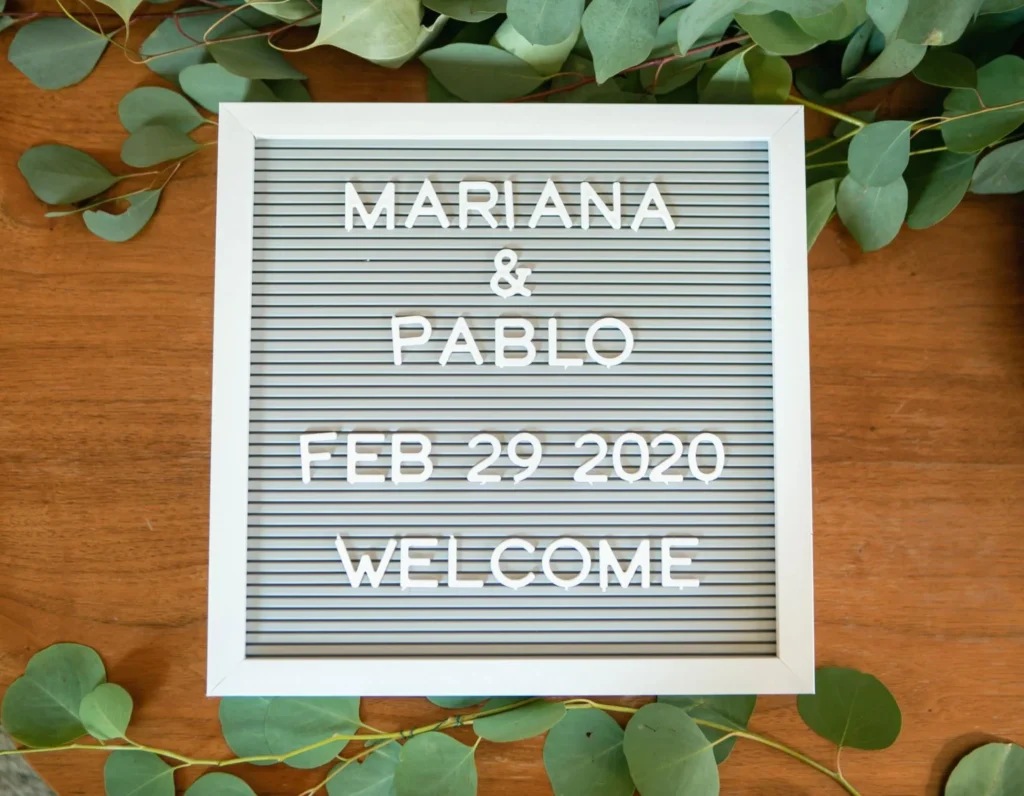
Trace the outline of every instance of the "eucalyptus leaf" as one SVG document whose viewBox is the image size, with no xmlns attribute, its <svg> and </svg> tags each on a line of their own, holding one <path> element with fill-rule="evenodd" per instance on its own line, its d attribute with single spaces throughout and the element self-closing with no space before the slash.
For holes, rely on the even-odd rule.
<svg viewBox="0 0 1024 796">
<path fill-rule="evenodd" d="M 751 76 L 747 69 L 742 51 L 737 51 L 728 58 L 716 64 L 714 69 L 705 71 L 709 78 L 700 86 L 699 98 L 702 103 L 721 104 L 738 104 L 749 103 L 752 98 Z"/>
<path fill-rule="evenodd" d="M 448 17 L 438 16 L 429 27 L 420 26 L 416 37 L 405 41 L 403 47 L 388 55 L 382 55 L 378 57 L 365 57 L 373 63 L 387 68 L 396 69 L 404 65 L 433 43 L 441 32 L 448 21 Z"/>
<path fill-rule="evenodd" d="M 179 78 L 183 91 L 200 106 L 217 114 L 221 102 L 260 102 L 275 101 L 276 97 L 264 82 L 234 75 L 218 63 L 205 63 L 187 67 L 180 73 Z"/>
<path fill-rule="evenodd" d="M 854 131 L 855 125 L 844 120 L 840 120 L 833 130 L 833 137 L 838 138 L 842 137 Z M 852 111 L 849 115 L 867 123 L 873 123 L 877 116 L 877 110 L 863 110 L 861 111 Z M 861 129 L 859 126 L 855 129 Z"/>
<path fill-rule="evenodd" d="M 1009 194 L 1024 191 L 1024 141 L 1016 141 L 999 147 L 988 154 L 981 160 L 974 172 L 970 190 L 977 194 Z"/>
<path fill-rule="evenodd" d="M 57 205 L 75 203 L 103 192 L 117 182 L 118 178 L 88 154 L 68 146 L 56 144 L 44 144 L 29 149 L 19 158 L 18 167 L 34 194 L 45 203 Z"/>
<path fill-rule="evenodd" d="M 438 13 L 461 21 L 473 23 L 483 21 L 506 11 L 506 0 L 424 0 L 422 5 Z"/>
<path fill-rule="evenodd" d="M 923 59 L 927 51 L 927 47 L 897 39 L 888 44 L 873 62 L 852 77 L 857 80 L 869 80 L 897 78 L 910 74 Z"/>
<path fill-rule="evenodd" d="M 477 789 L 477 773 L 475 761 L 475 748 L 464 745 L 448 735 L 437 732 L 431 732 L 408 739 L 401 749 L 394 783 L 397 796 L 475 796 Z"/>
<path fill-rule="evenodd" d="M 154 214 L 162 189 L 144 190 L 127 198 L 129 206 L 124 212 L 116 214 L 101 210 L 86 210 L 82 215 L 87 228 L 95 235 L 111 242 L 124 242 L 138 234 Z"/>
<path fill-rule="evenodd" d="M 694 793 L 703 796 L 716 796 L 719 792 L 719 774 L 712 743 L 684 709 L 662 702 L 646 704 L 633 715 L 626 727 L 624 739 L 624 751 L 633 781 L 643 796 L 689 796 Z"/>
<path fill-rule="evenodd" d="M 273 755 L 266 737 L 266 721 L 271 699 L 263 697 L 228 697 L 221 700 L 218 712 L 222 735 L 233 753 L 239 757 L 254 757 Z M 256 765 L 273 765 L 273 760 L 254 763 Z"/>
<path fill-rule="evenodd" d="M 256 0 L 226 0 L 227 5 L 246 6 L 235 15 L 248 25 L 261 28 L 278 20 L 289 22 L 294 22 L 301 25 L 312 24 L 318 24 L 319 18 L 310 16 L 314 14 L 314 9 L 307 0 L 270 0 L 263 2 Z"/>
<path fill-rule="evenodd" d="M 1013 743 L 990 743 L 974 750 L 960 760 L 947 781 L 943 796 L 1020 796 L 1024 791 L 1024 749 Z"/>
<path fill-rule="evenodd" d="M 806 181 L 808 185 L 834 178 L 842 180 L 849 172 L 846 160 L 850 143 L 850 139 L 838 142 L 832 138 L 819 138 L 806 142 Z M 828 149 L 820 152 L 825 145 L 829 145 Z"/>
<path fill-rule="evenodd" d="M 200 146 L 188 136 L 172 127 L 160 125 L 150 125 L 138 129 L 122 144 L 121 159 L 125 164 L 139 168 L 143 168 L 186 156 L 197 150 Z"/>
<path fill-rule="evenodd" d="M 909 163 L 911 122 L 902 121 L 883 121 L 870 124 L 861 130 L 851 141 L 848 157 L 850 173 L 861 184 L 871 186 L 883 186 L 893 182 L 901 176 Z"/>
<path fill-rule="evenodd" d="M 716 26 L 721 24 L 723 19 L 727 20 L 732 18 L 733 13 L 745 4 L 745 0 L 695 0 L 692 4 L 683 9 L 678 17 L 677 28 L 677 45 L 679 53 L 685 53 L 692 49 L 697 42 Z"/>
<path fill-rule="evenodd" d="M 830 75 L 825 69 L 814 66 L 800 67 L 794 71 L 794 84 L 805 98 L 824 105 L 837 105 L 889 85 L 892 81 L 888 79 L 860 80 L 848 80 L 837 85 L 836 80 L 842 81 L 842 77 Z"/>
<path fill-rule="evenodd" d="M 92 72 L 109 43 L 106 38 L 85 28 L 70 19 L 64 18 L 44 18 L 30 21 L 17 31 L 8 51 L 8 60 L 38 88 L 55 90 L 79 83 Z"/>
<path fill-rule="evenodd" d="M 893 38 L 907 12 L 909 5 L 909 0 L 866 0 L 866 10 L 869 17 L 885 38 L 887 43 Z"/>
<path fill-rule="evenodd" d="M 473 723 L 474 730 L 479 737 L 492 742 L 510 742 L 522 740 L 542 734 L 561 721 L 566 714 L 566 709 L 563 703 L 537 699 L 512 710 L 477 719 Z M 521 700 L 517 698 L 501 698 L 488 701 L 481 710 L 486 711 Z"/>
<path fill-rule="evenodd" d="M 208 45 L 209 51 L 217 63 L 233 74 L 252 79 L 283 80 L 298 80 L 306 77 L 303 73 L 293 67 L 278 50 L 271 47 L 266 37 L 259 37 L 212 43 Z"/>
<path fill-rule="evenodd" d="M 148 37 L 142 42 L 139 51 L 149 69 L 170 81 L 177 83 L 179 74 L 187 67 L 209 61 L 208 49 L 204 46 L 196 46 L 195 41 L 203 41 L 206 31 L 213 23 L 208 15 L 189 14 L 189 12 L 210 9 L 202 6 L 188 6 L 179 9 L 175 16 L 162 20 Z"/>
<path fill-rule="evenodd" d="M 757 695 L 721 695 L 717 696 L 662 696 L 658 698 L 658 703 L 666 703 L 682 709 L 693 719 L 708 721 L 741 731 L 745 730 L 756 705 Z M 719 765 L 726 760 L 735 744 L 736 738 L 723 739 L 727 733 L 714 728 L 698 725 L 708 741 L 714 744 L 714 758 Z M 834 207 L 835 181 L 832 181 L 832 206 Z M 810 190 L 807 197 L 810 206 Z M 810 220 L 807 228 L 810 232 Z"/>
<path fill-rule="evenodd" d="M 851 35 L 867 18 L 865 0 L 844 0 L 829 10 L 817 15 L 804 17 L 793 17 L 796 24 L 806 33 L 817 41 L 840 41 Z"/>
<path fill-rule="evenodd" d="M 215 772 L 204 775 L 194 782 L 185 792 L 185 796 L 257 796 L 251 787 L 243 780 L 236 776 L 221 772 Z"/>
<path fill-rule="evenodd" d="M 122 124 L 128 132 L 134 132 L 145 126 L 152 125 L 160 125 L 173 128 L 187 134 L 204 123 L 204 118 L 187 99 L 177 92 L 166 88 L 146 86 L 135 89 L 123 97 L 118 106 L 118 113 Z"/>
<path fill-rule="evenodd" d="M 317 36 L 312 46 L 329 44 L 371 61 L 392 67 L 400 65 L 398 61 L 412 57 L 428 33 L 421 25 L 422 9 L 419 0 L 324 0 L 321 10 L 321 21 Z"/>
<path fill-rule="evenodd" d="M 312 99 L 304 82 L 300 80 L 271 80 L 265 82 L 277 99 L 284 102 L 311 102 Z"/>
<path fill-rule="evenodd" d="M 801 694 L 797 700 L 800 716 L 812 731 L 843 748 L 848 747 L 866 750 L 880 750 L 891 746 L 899 735 L 902 721 L 899 707 L 889 690 L 874 676 L 849 668 L 826 667 L 817 669 L 815 677 L 815 694 Z M 837 201 L 840 217 L 866 251 L 881 248 L 894 237 L 904 216 L 907 204 L 907 189 L 902 180 L 883 187 L 868 187 L 857 184 L 852 177 L 847 177 L 840 186 Z"/>
<path fill-rule="evenodd" d="M 778 11 L 794 16 L 807 17 L 826 13 L 836 7 L 843 0 L 747 0 L 745 12 L 755 14 L 766 14 L 771 12 Z"/>
<path fill-rule="evenodd" d="M 977 71 L 972 61 L 967 57 L 952 51 L 944 49 L 930 48 L 923 59 L 913 71 L 914 76 L 923 83 L 940 87 L 974 89 L 977 85 Z"/>
<path fill-rule="evenodd" d="M 301 748 L 324 741 L 334 735 L 352 735 L 359 726 L 359 697 L 320 697 L 316 698 L 275 698 L 270 701 L 265 720 L 266 741 L 272 753 L 281 756 Z M 348 740 L 338 740 L 289 758 L 284 761 L 287 765 L 297 768 L 315 768 L 330 762 L 347 744 Z"/>
<path fill-rule="evenodd" d="M 632 796 L 635 790 L 623 748 L 624 731 L 613 718 L 603 711 L 595 709 L 568 711 L 563 719 L 548 732 L 543 749 L 544 765 L 555 796 Z"/>
<path fill-rule="evenodd" d="M 99 2 L 115 11 L 122 20 L 127 24 L 134 12 L 142 2 L 142 0 L 99 0 Z"/>
<path fill-rule="evenodd" d="M 913 156 L 904 177 L 908 186 L 908 205 L 907 224 L 909 228 L 919 230 L 932 226 L 948 216 L 964 197 L 971 182 L 976 156 L 972 154 L 960 154 L 946 151 Z"/>
<path fill-rule="evenodd" d="M 934 46 L 947 45 L 959 39 L 980 8 L 982 0 L 909 0 L 906 11 L 897 30 L 896 34 L 900 39 L 923 45 Z"/>
<path fill-rule="evenodd" d="M 343 768 L 340 772 L 332 776 L 327 783 L 326 789 L 329 796 L 395 796 L 395 777 L 401 748 L 397 742 L 386 742 L 373 752 L 363 762 L 347 764 L 341 762 L 334 769 Z"/>
<path fill-rule="evenodd" d="M 650 66 L 638 71 L 642 85 L 646 91 L 661 94 L 673 91 L 686 84 L 696 77 L 700 71 L 702 63 L 712 56 L 712 49 L 680 57 L 664 63 L 660 66 Z M 653 56 L 662 57 L 671 54 L 677 54 L 676 37 L 678 18 L 682 11 L 666 19 L 660 26 Z M 721 17 L 707 28 L 691 49 L 697 49 L 719 42 L 733 20 L 730 14 Z M 657 76 L 657 83 L 653 82 Z"/>
<path fill-rule="evenodd" d="M 91 648 L 76 644 L 63 643 L 50 646 L 37 653 L 29 660 L 24 674 L 8 687 L 0 707 L 0 723 L 9 735 L 29 747 L 57 746 L 72 741 L 86 733 L 79 716 L 79 710 L 83 698 L 106 680 L 105 668 L 100 658 Z"/>
<path fill-rule="evenodd" d="M 848 78 L 860 70 L 860 65 L 864 59 L 868 44 L 875 29 L 872 23 L 868 22 L 861 25 L 852 35 L 847 42 L 841 59 L 840 72 L 844 78 Z"/>
<path fill-rule="evenodd" d="M 104 782 L 106 796 L 175 796 L 174 774 L 173 768 L 152 752 L 136 751 L 115 751 L 109 755 L 104 766 Z"/>
<path fill-rule="evenodd" d="M 555 45 L 578 33 L 584 8 L 584 0 L 508 0 L 507 12 L 508 20 L 521 35 L 529 42 L 536 45 Z"/>
<path fill-rule="evenodd" d="M 806 216 L 807 238 L 807 248 L 810 250 L 820 233 L 831 217 L 836 207 L 836 193 L 838 180 L 833 178 L 822 181 L 809 186 L 807 190 L 807 205 Z"/>
<path fill-rule="evenodd" d="M 841 181 L 837 192 L 836 205 L 840 218 L 864 251 L 873 251 L 883 247 L 892 241 L 898 233 L 906 213 L 908 202 L 908 193 L 906 184 L 902 178 L 888 185 L 879 187 L 864 186 L 848 175 Z M 810 723 L 806 717 L 805 722 Z"/>
<path fill-rule="evenodd" d="M 426 94 L 428 102 L 462 102 L 462 100 L 449 91 L 435 78 L 433 74 L 428 72 L 426 83 Z"/>
<path fill-rule="evenodd" d="M 592 0 L 582 17 L 582 28 L 593 57 L 597 82 L 602 83 L 621 71 L 644 61 L 651 52 L 655 41 L 659 20 L 657 0 Z"/>
<path fill-rule="evenodd" d="M 784 103 L 791 92 L 793 76 L 788 62 L 780 56 L 766 54 L 759 48 L 754 48 L 746 53 L 744 60 L 750 76 L 753 102 L 763 104 L 773 104 Z"/>
<path fill-rule="evenodd" d="M 954 89 L 947 95 L 944 105 L 947 116 L 953 117 L 982 110 L 977 94 L 979 93 L 987 108 L 1023 102 L 1014 107 L 980 113 L 965 119 L 946 122 L 940 128 L 946 145 L 952 151 L 965 153 L 974 152 L 994 144 L 1015 130 L 1024 120 L 1024 60 L 1014 55 L 1004 55 L 978 69 L 978 83 L 977 92 L 966 89 Z"/>
<path fill-rule="evenodd" d="M 435 49 L 429 50 L 421 55 L 420 59 L 440 83 L 460 99 L 479 102 L 497 102 L 523 96 L 535 90 L 546 79 L 521 59 L 499 48 L 488 45 L 464 43 L 454 43 Z"/>
<path fill-rule="evenodd" d="M 979 10 L 979 15 L 988 14 L 1001 13 L 1024 7 L 1024 0 L 982 0 L 981 6 Z"/>
<path fill-rule="evenodd" d="M 961 39 L 949 48 L 967 56 L 979 67 L 990 62 L 1000 56 L 1013 51 L 1016 43 L 1024 32 L 1024 5 L 1018 8 L 999 13 L 992 13 L 979 16 L 967 29 Z"/>
<path fill-rule="evenodd" d="M 101 683 L 82 699 L 79 710 L 80 719 L 87 732 L 99 741 L 106 741 L 124 737 L 131 718 L 133 707 L 133 700 L 126 690 L 119 685 L 108 683 Z"/>
<path fill-rule="evenodd" d="M 562 42 L 552 45 L 541 45 L 532 43 L 519 33 L 509 20 L 505 20 L 495 33 L 491 43 L 518 57 L 527 63 L 540 74 L 553 74 L 559 71 L 576 42 L 578 31 L 574 31 Z"/>
<path fill-rule="evenodd" d="M 821 43 L 819 39 L 814 38 L 798 26 L 792 17 L 784 13 L 776 11 L 768 14 L 759 15 L 737 14 L 736 20 L 752 39 L 768 53 L 787 56 L 807 52 Z"/>
<path fill-rule="evenodd" d="M 468 697 L 426 697 L 429 701 L 438 706 L 447 709 L 453 709 L 458 710 L 477 705 L 485 701 L 487 697 L 470 696 Z"/>
</svg>

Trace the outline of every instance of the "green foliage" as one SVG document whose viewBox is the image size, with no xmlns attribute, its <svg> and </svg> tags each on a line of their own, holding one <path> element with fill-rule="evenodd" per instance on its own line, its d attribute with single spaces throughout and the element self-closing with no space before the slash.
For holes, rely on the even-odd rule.
<svg viewBox="0 0 1024 796">
<path fill-rule="evenodd" d="M 658 698 L 658 703 L 666 703 L 684 710 L 691 718 L 724 726 L 734 731 L 745 731 L 755 708 L 757 699 L 756 695 L 722 695 L 720 696 L 662 696 Z M 707 740 L 712 743 L 715 760 L 720 764 L 725 761 L 731 752 L 736 741 L 735 737 L 727 738 L 728 732 L 708 726 L 699 727 Z M 834 180 L 832 190 L 834 207 Z"/>
<path fill-rule="evenodd" d="M 115 751 L 108 757 L 104 766 L 104 783 L 106 796 L 175 796 L 174 769 L 157 755 L 148 751 Z"/>
<path fill-rule="evenodd" d="M 332 771 L 333 775 L 327 783 L 327 796 L 395 796 L 395 778 L 401 748 L 395 741 L 381 745 L 360 763 L 339 763 Z"/>
<path fill-rule="evenodd" d="M 546 79 L 523 60 L 501 49 L 487 45 L 467 43 L 454 43 L 425 53 L 420 58 L 437 80 L 452 94 L 465 101 L 496 102 L 524 96 L 542 84 Z"/>
<path fill-rule="evenodd" d="M 579 30 L 584 9 L 584 0 L 509 0 L 507 8 L 508 20 L 523 37 L 531 43 L 539 45 L 555 45 L 570 37 L 575 37 Z"/>
<path fill-rule="evenodd" d="M 913 157 L 905 176 L 908 188 L 908 201 L 907 224 L 910 229 L 925 229 L 944 219 L 962 200 L 970 184 L 976 158 L 973 154 L 960 154 L 946 151 L 926 154 Z"/>
<path fill-rule="evenodd" d="M 412 57 L 433 31 L 420 25 L 423 10 L 419 0 L 324 0 L 321 11 L 321 22 L 313 46 L 331 45 L 350 52 L 372 62 L 391 67 L 399 66 Z"/>
<path fill-rule="evenodd" d="M 138 52 L 146 59 L 146 66 L 161 76 L 176 83 L 181 72 L 188 67 L 208 61 L 210 57 L 206 46 L 196 46 L 196 42 L 202 42 L 208 29 L 217 21 L 209 15 L 191 13 L 205 10 L 203 6 L 185 6 L 176 17 L 163 20 L 143 42 Z M 237 20 L 229 19 L 228 25 L 240 24 Z M 222 30 L 226 25 L 219 25 L 214 31 Z"/>
<path fill-rule="evenodd" d="M 867 750 L 885 749 L 895 742 L 900 732 L 902 720 L 900 710 L 893 696 L 877 678 L 853 669 L 837 667 L 827 667 L 816 670 L 815 694 L 798 696 L 798 710 L 805 723 L 819 735 L 836 744 L 841 749 L 845 747 Z M 839 186 L 839 207 L 842 215 L 843 186 Z M 904 187 L 904 206 L 906 195 Z"/>
<path fill-rule="evenodd" d="M 262 80 L 250 79 L 233 74 L 217 63 L 205 63 L 187 67 L 179 75 L 179 81 L 184 92 L 194 101 L 207 110 L 217 113 L 221 102 L 275 101 L 275 95 Z"/>
<path fill-rule="evenodd" d="M 884 186 L 900 178 L 909 163 L 911 123 L 900 121 L 884 121 L 870 124 L 861 130 L 853 139 L 849 147 L 848 162 L 851 175 L 864 185 L 871 186 Z"/>
<path fill-rule="evenodd" d="M 920 63 L 913 71 L 914 76 L 923 83 L 939 87 L 974 89 L 977 85 L 977 71 L 973 62 L 967 57 L 955 52 L 944 49 L 929 49 Z"/>
<path fill-rule="evenodd" d="M 506 0 L 424 0 L 423 5 L 427 8 L 457 20 L 473 23 L 486 20 L 506 10 Z"/>
<path fill-rule="evenodd" d="M 345 697 L 322 698 L 272 698 L 266 712 L 264 729 L 267 744 L 272 754 L 281 755 L 315 744 L 335 735 L 352 735 L 359 725 L 359 698 Z M 298 768 L 314 768 L 324 765 L 334 759 L 347 744 L 348 740 L 337 740 L 286 759 L 285 764 Z"/>
<path fill-rule="evenodd" d="M 685 796 L 692 794 L 715 796 L 719 793 L 719 775 L 712 744 L 685 710 L 670 704 L 660 702 L 646 705 L 631 718 L 626 728 L 624 738 L 624 751 L 633 781 L 644 796 Z"/>
<path fill-rule="evenodd" d="M 737 14 L 736 19 L 744 30 L 750 34 L 751 38 L 767 52 L 778 55 L 789 56 L 800 54 L 809 51 L 821 42 L 809 34 L 797 24 L 793 17 L 777 11 L 769 14 L 759 15 Z"/>
<path fill-rule="evenodd" d="M 1006 194 L 1024 191 L 1024 141 L 1018 141 L 1002 146 L 988 154 L 981 160 L 974 172 L 970 185 L 972 193 L 983 194 Z"/>
<path fill-rule="evenodd" d="M 603 83 L 619 72 L 642 62 L 650 53 L 654 45 L 659 21 L 658 0 L 593 0 L 582 15 L 582 28 L 593 57 L 597 82 Z"/>
<path fill-rule="evenodd" d="M 844 40 L 866 21 L 867 17 L 865 0 L 843 0 L 832 8 L 815 15 L 794 17 L 794 21 L 800 28 L 818 42 Z"/>
<path fill-rule="evenodd" d="M 248 38 L 212 44 L 209 49 L 215 61 L 231 73 L 245 78 L 273 80 L 287 80 L 304 79 L 305 75 L 290 65 L 281 52 L 272 48 L 266 38 Z"/>
<path fill-rule="evenodd" d="M 477 789 L 477 773 L 475 759 L 475 747 L 469 747 L 442 733 L 430 732 L 411 738 L 402 746 L 394 781 L 396 796 L 475 796 Z"/>
<path fill-rule="evenodd" d="M 82 645 L 62 643 L 48 647 L 34 655 L 28 663 L 24 674 L 12 683 L 5 693 L 0 711 L 0 723 L 13 738 L 29 747 L 48 747 L 67 743 L 85 734 L 86 730 L 80 717 L 81 701 L 106 679 L 105 667 L 95 651 Z"/>
<path fill-rule="evenodd" d="M 133 133 L 145 126 L 152 125 L 166 126 L 187 134 L 203 124 L 205 120 L 188 100 L 177 92 L 162 87 L 140 87 L 128 93 L 118 105 L 118 113 L 122 124 L 128 132 Z"/>
<path fill-rule="evenodd" d="M 680 12 L 677 19 L 677 48 L 679 53 L 684 53 L 692 49 L 697 42 L 724 19 L 731 20 L 733 13 L 744 5 L 744 0 L 696 0 Z"/>
<path fill-rule="evenodd" d="M 532 44 L 514 28 L 508 19 L 497 30 L 492 40 L 493 44 L 516 56 L 527 63 L 538 73 L 544 75 L 557 73 L 570 53 L 577 39 L 577 32 L 573 32 L 564 41 L 551 45 Z"/>
<path fill-rule="evenodd" d="M 950 776 L 944 791 L 944 796 L 1018 796 L 1024 792 L 1024 748 L 1012 743 L 989 743 L 973 751 L 960 760 Z"/>
<path fill-rule="evenodd" d="M 126 690 L 119 685 L 108 683 L 101 683 L 82 699 L 79 710 L 79 717 L 86 731 L 93 737 L 101 741 L 124 739 L 131 718 L 133 707 L 133 700 Z"/>
<path fill-rule="evenodd" d="M 993 145 L 1014 131 L 1024 120 L 1024 103 L 1015 107 L 978 113 L 982 108 L 982 103 L 988 108 L 1024 101 L 1024 59 L 1013 55 L 1004 55 L 979 68 L 977 75 L 977 91 L 966 89 L 955 89 L 948 94 L 944 103 L 945 109 L 950 116 L 976 114 L 969 118 L 959 119 L 943 124 L 941 129 L 945 144 L 951 151 L 966 153 L 975 152 Z"/>
<path fill-rule="evenodd" d="M 713 69 L 704 70 L 699 84 L 699 98 L 702 103 L 715 104 L 739 104 L 750 103 L 752 96 L 751 77 L 741 50 L 714 65 Z"/>
<path fill-rule="evenodd" d="M 124 242 L 137 235 L 155 213 L 162 189 L 145 190 L 127 196 L 128 208 L 123 212 L 115 214 L 102 210 L 85 210 L 82 215 L 87 228 L 95 235 L 111 242 Z"/>
<path fill-rule="evenodd" d="M 883 186 L 864 186 L 849 174 L 840 182 L 836 199 L 836 206 L 839 217 L 864 251 L 873 251 L 883 247 L 892 241 L 898 233 L 907 211 L 908 203 L 908 191 L 906 183 L 902 178 Z"/>
<path fill-rule="evenodd" d="M 522 740 L 542 734 L 562 720 L 566 714 L 566 709 L 563 703 L 537 699 L 513 710 L 477 719 L 473 726 L 476 733 L 482 739 L 494 742 L 510 742 Z M 501 706 L 523 701 L 517 698 L 502 698 L 488 701 L 481 709 L 486 712 Z"/>
<path fill-rule="evenodd" d="M 79 83 L 92 72 L 109 43 L 107 39 L 66 18 L 45 18 L 31 21 L 17 31 L 8 51 L 8 60 L 39 88 L 50 90 L 59 89 Z"/>
<path fill-rule="evenodd" d="M 257 796 L 245 781 L 236 776 L 221 772 L 214 772 L 201 777 L 186 790 L 184 796 Z"/>
<path fill-rule="evenodd" d="M 230 749 L 239 757 L 252 757 L 271 756 L 272 752 L 266 737 L 266 721 L 271 699 L 262 697 L 231 697 L 220 700 L 218 713 L 222 734 Z M 255 765 L 271 765 L 272 761 L 256 761 Z"/>
<path fill-rule="evenodd" d="M 458 710 L 480 704 L 488 698 L 486 697 L 477 697 L 472 696 L 468 697 L 426 697 L 429 701 L 438 706 L 447 709 Z"/>
<path fill-rule="evenodd" d="M 173 127 L 155 124 L 142 127 L 135 131 L 122 145 L 121 160 L 128 165 L 136 167 L 147 167 L 186 156 L 197 150 L 200 146 L 188 136 Z"/>
<path fill-rule="evenodd" d="M 631 796 L 635 789 L 623 747 L 624 731 L 614 719 L 606 713 L 596 710 L 572 710 L 549 731 L 543 749 L 544 766 L 556 796 Z"/>
<path fill-rule="evenodd" d="M 18 167 L 34 194 L 43 201 L 53 205 L 71 204 L 94 196 L 104 191 L 117 182 L 118 178 L 88 154 L 68 146 L 53 144 L 46 144 L 28 149 L 19 159 Z"/>
</svg>

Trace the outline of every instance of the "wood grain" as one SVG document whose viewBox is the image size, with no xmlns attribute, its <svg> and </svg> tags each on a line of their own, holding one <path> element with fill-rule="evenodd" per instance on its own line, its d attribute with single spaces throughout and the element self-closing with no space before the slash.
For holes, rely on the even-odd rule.
<svg viewBox="0 0 1024 796">
<path fill-rule="evenodd" d="M 135 241 L 116 246 L 90 236 L 78 218 L 47 220 L 14 165 L 20 153 L 33 144 L 60 140 L 90 151 L 116 171 L 121 139 L 115 104 L 130 88 L 161 81 L 111 50 L 86 83 L 52 94 L 35 89 L 3 59 L 0 65 L 0 228 L 0 684 L 13 681 L 33 652 L 56 641 L 81 641 L 102 651 L 111 677 L 136 696 L 136 739 L 198 756 L 229 755 L 218 734 L 217 701 L 204 698 L 208 471 L 215 181 L 212 149 L 189 161 L 166 192 L 154 222 Z M 886 250 L 865 256 L 836 224 L 826 229 L 810 258 L 818 660 L 872 671 L 891 687 L 904 711 L 904 730 L 896 746 L 881 753 L 844 752 L 843 771 L 866 794 L 934 795 L 957 756 L 988 737 L 1024 740 L 1024 510 L 1024 280 L 1020 198 L 971 198 L 940 226 L 924 232 L 906 231 Z M 423 100 L 423 74 L 416 66 L 392 73 L 329 50 L 299 57 L 318 100 Z M 838 788 L 793 760 L 742 742 L 723 772 L 723 793 L 756 796 L 838 794 Z M 483 744 L 478 752 L 483 795 L 549 794 L 537 741 L 510 745 Z M 35 757 L 32 762 L 63 796 L 100 793 L 102 755 L 62 753 Z M 767 698 L 758 707 L 753 726 L 830 763 L 830 745 L 803 729 L 791 698 Z M 394 730 L 422 723 L 441 713 L 423 700 L 366 700 L 364 716 L 373 725 Z M 297 794 L 317 775 L 280 768 L 242 771 L 261 795 Z M 898 108 L 916 103 L 899 91 L 884 101 Z"/>
</svg>

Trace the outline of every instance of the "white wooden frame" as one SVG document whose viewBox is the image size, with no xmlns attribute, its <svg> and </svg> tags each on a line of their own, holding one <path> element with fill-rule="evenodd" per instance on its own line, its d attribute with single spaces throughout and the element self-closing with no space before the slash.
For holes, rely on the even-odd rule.
<svg viewBox="0 0 1024 796">
<path fill-rule="evenodd" d="M 366 696 L 631 694 L 802 693 L 814 691 L 811 463 L 803 108 L 791 106 L 677 106 L 405 104 L 221 104 L 219 143 L 211 454 L 208 695 L 336 695 L 343 692 Z M 245 658 L 249 380 L 255 140 L 260 139 L 502 139 L 533 139 L 685 141 L 698 139 L 763 140 L 768 142 L 773 349 L 773 401 L 776 438 L 785 442 L 775 447 L 776 528 L 777 656 L 748 657 L 344 658 Z"/>
</svg>

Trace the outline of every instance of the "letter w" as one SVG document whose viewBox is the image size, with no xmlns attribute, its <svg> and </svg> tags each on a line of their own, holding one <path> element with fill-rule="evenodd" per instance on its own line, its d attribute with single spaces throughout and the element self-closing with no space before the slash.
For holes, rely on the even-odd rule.
<svg viewBox="0 0 1024 796">
<path fill-rule="evenodd" d="M 372 588 L 378 588 L 397 546 L 396 540 L 392 538 L 388 542 L 383 556 L 375 568 L 368 553 L 360 556 L 358 566 L 354 567 L 344 542 L 338 534 L 335 544 L 342 563 L 348 578 L 353 588 L 357 588 L 361 585 L 363 578 L 367 577 Z"/>
</svg>

